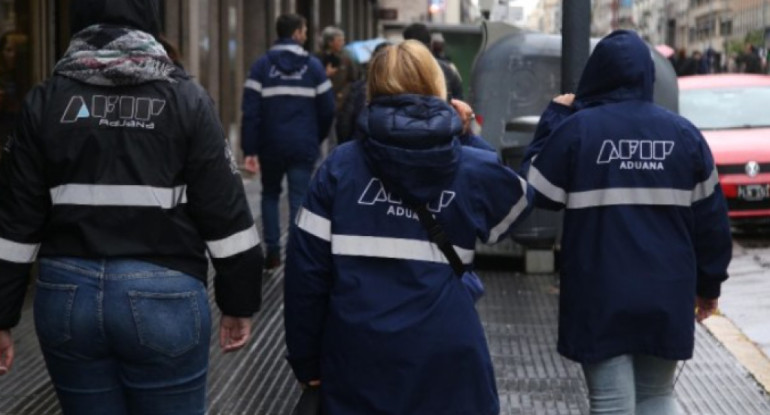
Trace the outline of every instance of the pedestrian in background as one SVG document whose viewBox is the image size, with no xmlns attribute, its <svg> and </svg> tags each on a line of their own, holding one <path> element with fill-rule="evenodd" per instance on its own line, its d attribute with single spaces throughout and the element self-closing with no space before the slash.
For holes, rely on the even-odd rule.
<svg viewBox="0 0 770 415">
<path fill-rule="evenodd" d="M 350 56 L 344 48 L 346 43 L 344 31 L 334 26 L 326 26 L 322 32 L 322 44 L 319 57 L 326 71 L 327 76 L 331 82 L 336 105 L 335 114 L 338 114 L 350 91 L 353 84 L 360 78 L 358 65 L 352 61 Z"/>
<path fill-rule="evenodd" d="M 648 48 L 635 32 L 620 30 L 602 39 L 591 54 L 578 85 L 577 94 L 557 97 L 544 112 L 535 137 L 525 157 L 530 185 L 536 189 L 536 205 L 554 210 L 565 209 L 562 242 L 558 352 L 582 364 L 589 392 L 591 414 L 671 415 L 679 413 L 673 394 L 676 361 L 691 359 L 694 345 L 694 324 L 716 311 L 721 284 L 726 279 L 732 248 L 727 212 L 713 159 L 706 141 L 691 123 L 653 103 L 654 65 Z"/>
<path fill-rule="evenodd" d="M 463 100 L 463 89 L 462 80 L 458 72 L 449 63 L 442 59 L 439 59 L 438 62 L 444 76 L 446 83 L 447 92 L 450 99 L 454 99 Z M 426 25 L 422 23 L 413 23 L 405 28 L 402 33 L 405 40 L 415 39 L 419 41 L 428 48 L 430 48 L 432 36 Z"/>
<path fill-rule="evenodd" d="M 282 190 L 283 177 L 287 178 L 289 195 L 290 221 L 294 219 L 305 193 L 319 155 L 319 146 L 329 132 L 334 116 L 334 100 L 332 86 L 320 61 L 302 48 L 307 39 L 307 27 L 305 18 L 295 14 L 285 14 L 278 18 L 276 24 L 278 39 L 273 47 L 253 64 L 244 88 L 242 108 L 242 146 L 247 170 L 257 172 L 257 157 L 261 171 L 262 191 L 261 208 L 264 237 L 267 250 L 265 265 L 266 269 L 274 269 L 281 264 L 279 201 Z"/>
<path fill-rule="evenodd" d="M 34 301 L 35 329 L 64 415 L 121 414 L 204 414 L 211 325 L 206 286 L 208 271 L 207 249 L 215 270 L 214 285 L 217 304 L 221 310 L 220 347 L 226 352 L 242 348 L 250 336 L 251 318 L 261 305 L 261 247 L 240 178 L 212 102 L 204 90 L 172 62 L 155 36 L 159 33 L 159 0 L 72 0 L 70 12 L 73 35 L 68 50 L 54 68 L 54 76 L 27 94 L 15 132 L 0 163 L 0 374 L 10 370 L 14 349 L 10 329 L 18 323 L 32 262 L 41 257 Z"/>
<path fill-rule="evenodd" d="M 346 96 L 336 115 L 335 124 L 337 143 L 340 144 L 350 140 L 359 138 L 358 132 L 361 130 L 356 127 L 357 121 L 361 113 L 366 110 L 367 100 L 366 75 L 352 84 L 349 92 Z M 376 46 L 371 55 L 370 59 L 385 48 L 392 45 L 388 42 L 382 42 Z"/>
<path fill-rule="evenodd" d="M 743 52 L 736 57 L 736 65 L 739 73 L 747 73 L 760 74 L 764 73 L 762 67 L 762 62 L 757 50 L 752 44 L 746 42 Z"/>
<path fill-rule="evenodd" d="M 320 385 L 324 413 L 339 415 L 378 414 L 386 415 L 421 414 L 496 415 L 500 411 L 493 369 L 483 329 L 469 290 L 456 275 L 442 251 L 433 244 L 414 210 L 424 206 L 439 224 L 466 269 L 471 268 L 476 239 L 492 244 L 503 239 L 530 209 L 527 183 L 498 161 L 496 153 L 461 145 L 459 138 L 464 122 L 447 102 L 444 75 L 429 50 L 418 41 L 411 40 L 386 48 L 372 59 L 368 73 L 369 110 L 364 138 L 339 145 L 317 171 L 295 225 L 290 232 L 285 278 L 284 310 L 288 359 L 299 382 L 305 385 Z"/>
</svg>

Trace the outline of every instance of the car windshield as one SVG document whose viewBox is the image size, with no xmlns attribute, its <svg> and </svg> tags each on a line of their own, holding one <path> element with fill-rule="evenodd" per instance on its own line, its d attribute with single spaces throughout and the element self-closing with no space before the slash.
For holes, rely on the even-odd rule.
<svg viewBox="0 0 770 415">
<path fill-rule="evenodd" d="M 680 90 L 680 98 L 679 102 L 680 114 L 685 117 L 701 130 L 747 128 L 770 127 L 770 114 L 767 110 L 767 104 L 770 100 L 770 87 L 737 87 L 733 88 L 704 89 L 692 90 Z"/>
</svg>

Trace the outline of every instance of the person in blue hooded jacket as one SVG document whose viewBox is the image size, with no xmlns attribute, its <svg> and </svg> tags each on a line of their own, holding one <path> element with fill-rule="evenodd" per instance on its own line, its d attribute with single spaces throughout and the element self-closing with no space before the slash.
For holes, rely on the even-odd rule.
<svg viewBox="0 0 770 415">
<path fill-rule="evenodd" d="M 276 24 L 278 39 L 273 47 L 263 56 L 254 63 L 244 87 L 242 107 L 242 147 L 245 157 L 245 168 L 255 173 L 260 165 L 262 186 L 261 212 L 266 250 L 265 269 L 271 269 L 280 265 L 280 230 L 279 201 L 284 175 L 288 182 L 290 218 L 294 218 L 303 198 L 320 153 L 319 145 L 329 133 L 334 116 L 335 105 L 331 82 L 327 79 L 326 72 L 319 59 L 310 55 L 302 46 L 307 40 L 307 27 L 305 18 L 295 14 L 286 14 L 278 17 Z"/>
<path fill-rule="evenodd" d="M 470 293 L 457 276 L 410 207 L 424 205 L 436 218 L 467 270 L 472 264 L 476 239 L 492 243 L 502 240 L 529 211 L 531 192 L 523 179 L 498 161 L 496 153 L 462 145 L 458 138 L 463 126 L 459 115 L 446 101 L 446 88 L 441 69 L 426 47 L 413 39 L 389 48 L 372 58 L 368 79 L 369 108 L 364 138 L 339 145 L 317 171 L 289 238 L 285 276 L 284 311 L 288 360 L 298 381 L 306 385 L 320 385 L 323 413 L 339 415 L 380 414 L 384 415 L 425 414 L 492 415 L 500 412 L 494 373 L 484 332 Z"/>
<path fill-rule="evenodd" d="M 732 248 L 726 205 L 709 148 L 699 131 L 685 119 L 652 103 L 654 68 L 650 50 L 634 31 L 615 31 L 600 41 L 586 64 L 575 95 L 558 96 L 546 109 L 526 158 L 528 183 L 536 189 L 536 206 L 565 210 L 563 227 L 558 352 L 582 364 L 587 382 L 592 414 L 669 415 L 679 413 L 673 395 L 674 377 L 677 361 L 692 358 L 694 345 L 694 324 L 715 312 L 722 282 L 726 280 Z"/>
</svg>

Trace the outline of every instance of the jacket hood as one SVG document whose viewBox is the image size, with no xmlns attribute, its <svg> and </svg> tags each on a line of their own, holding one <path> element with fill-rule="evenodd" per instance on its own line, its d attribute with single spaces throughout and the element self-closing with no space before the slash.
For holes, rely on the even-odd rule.
<svg viewBox="0 0 770 415">
<path fill-rule="evenodd" d="M 276 66 L 284 74 L 292 74 L 296 73 L 306 66 L 309 59 L 309 54 L 304 48 L 292 39 L 287 38 L 283 38 L 278 40 L 272 48 L 267 53 L 269 61 Z"/>
<path fill-rule="evenodd" d="M 157 36 L 160 32 L 160 13 L 159 0 L 71 0 L 71 28 L 72 34 L 79 32 L 85 28 L 97 24 L 109 24 L 134 28 Z"/>
<path fill-rule="evenodd" d="M 432 201 L 439 197 L 442 191 L 449 187 L 454 179 L 461 157 L 461 145 L 457 136 L 462 132 L 462 123 L 455 111 L 449 104 L 439 98 L 415 95 L 401 95 L 377 98 L 372 101 L 360 125 L 364 130 L 366 137 L 363 142 L 367 162 L 384 184 L 408 204 L 424 204 Z"/>
<path fill-rule="evenodd" d="M 632 100 L 639 100 L 652 101 L 655 75 L 654 66 L 650 49 L 634 31 L 618 30 L 603 38 L 597 45 L 588 60 L 579 82 L 576 94 L 576 104 L 578 108 L 602 103 Z"/>
</svg>

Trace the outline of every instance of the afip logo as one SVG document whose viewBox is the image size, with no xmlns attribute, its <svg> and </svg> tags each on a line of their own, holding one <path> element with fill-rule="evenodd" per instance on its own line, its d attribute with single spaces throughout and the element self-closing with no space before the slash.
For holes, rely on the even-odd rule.
<svg viewBox="0 0 770 415">
<path fill-rule="evenodd" d="M 359 205 L 373 206 L 379 203 L 389 203 L 387 214 L 395 216 L 402 216 L 418 220 L 417 215 L 411 209 L 401 206 L 403 201 L 392 193 L 385 190 L 384 186 L 381 180 L 376 178 L 372 178 L 358 200 Z M 428 204 L 427 209 L 432 212 L 437 213 L 450 205 L 455 197 L 456 193 L 452 191 L 444 190 L 438 199 Z"/>
<path fill-rule="evenodd" d="M 270 69 L 269 76 L 271 78 L 279 78 L 282 80 L 301 80 L 308 69 L 308 65 L 305 65 L 294 73 L 284 73 L 273 64 Z"/>
<path fill-rule="evenodd" d="M 150 98 L 146 97 L 93 95 L 89 103 L 83 96 L 72 96 L 63 114 L 60 122 L 65 124 L 74 123 L 82 119 L 98 118 L 100 126 L 111 127 L 155 129 L 153 118 L 159 116 L 165 108 L 166 104 L 165 100 Z"/>
<path fill-rule="evenodd" d="M 618 140 L 617 144 L 611 140 L 604 140 L 597 159 L 597 164 L 608 164 L 615 160 L 621 160 L 620 169 L 629 170 L 664 170 L 663 162 L 673 151 L 675 145 L 674 141 L 649 140 Z"/>
</svg>

